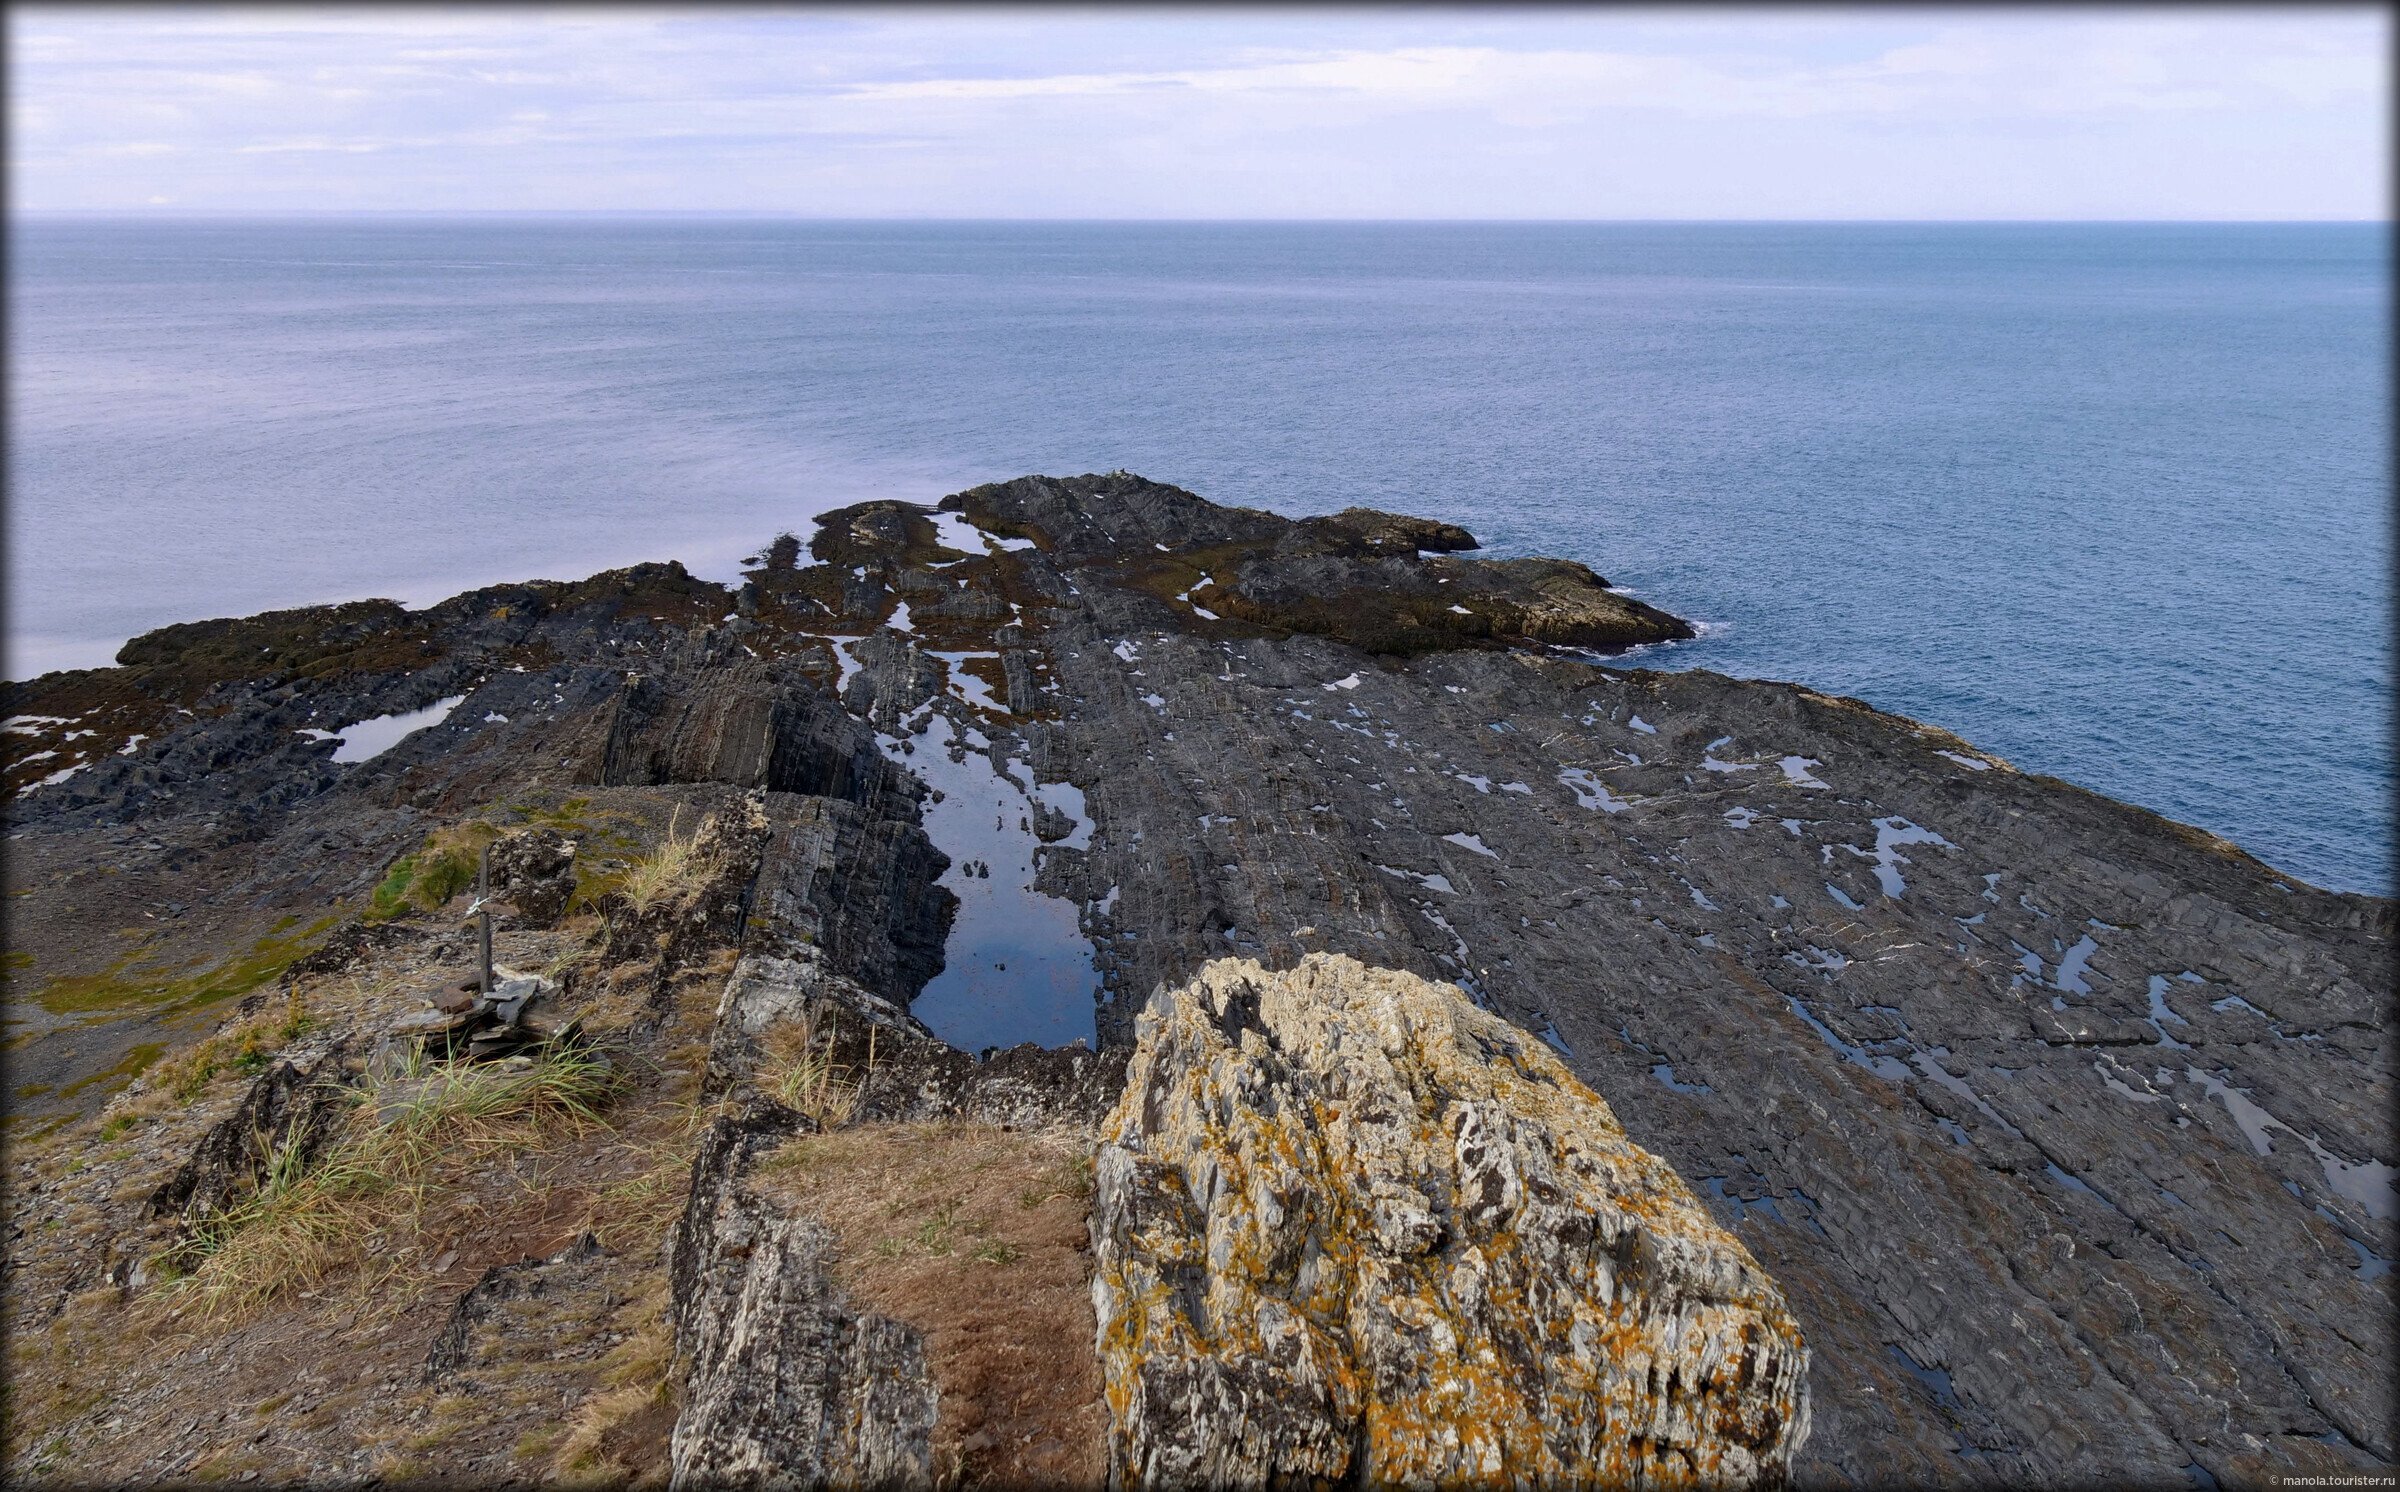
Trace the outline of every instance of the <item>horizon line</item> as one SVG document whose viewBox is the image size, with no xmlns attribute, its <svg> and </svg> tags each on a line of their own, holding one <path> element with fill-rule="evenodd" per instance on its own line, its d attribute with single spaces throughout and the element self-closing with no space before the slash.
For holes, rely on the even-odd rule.
<svg viewBox="0 0 2400 1492">
<path fill-rule="evenodd" d="M 1945 217 L 1609 217 L 1155 216 L 1123 217 L 1068 215 L 972 216 L 934 214 L 831 214 L 744 208 L 318 208 L 122 206 L 10 208 L 5 213 L 10 222 L 50 218 L 704 218 L 834 223 L 1340 226 L 1344 225 L 1579 226 L 1627 225 L 1694 226 L 1782 225 L 1899 226 L 2393 226 L 2393 217 L 2067 217 L 2059 216 Z"/>
</svg>

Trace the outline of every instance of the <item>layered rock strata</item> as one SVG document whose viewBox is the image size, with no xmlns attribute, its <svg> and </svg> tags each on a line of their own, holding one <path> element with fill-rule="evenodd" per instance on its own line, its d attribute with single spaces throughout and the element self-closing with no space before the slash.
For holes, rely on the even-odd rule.
<svg viewBox="0 0 2400 1492">
<path fill-rule="evenodd" d="M 1603 1102 L 1526 1034 L 1473 1007 L 1455 987 L 1315 954 L 1285 973 L 1226 959 L 1151 1002 L 1096 1162 L 1094 1295 L 1111 1412 L 1111 1483 L 1129 1488 L 1262 1485 L 1694 1487 L 1780 1485 L 1807 1430 L 1806 1349 L 1776 1287 L 1664 1163 L 1628 1141 Z"/>
<path fill-rule="evenodd" d="M 932 1483 L 931 1432 L 939 1406 L 920 1335 L 908 1325 L 850 1306 L 830 1277 L 834 1239 L 823 1223 L 763 1201 L 745 1184 L 745 1173 L 761 1146 L 795 1133 L 806 1121 L 791 1112 L 760 1105 L 743 1115 L 719 1118 L 701 1144 L 684 1218 L 674 1235 L 672 1260 L 674 1349 L 683 1370 L 683 1403 L 671 1441 L 674 1488 L 906 1487 Z"/>
<path fill-rule="evenodd" d="M 936 1058 L 869 1085 L 879 1113 L 1023 1107 L 1054 1078 L 1085 1098 L 1111 1081 L 1159 987 L 1179 986 L 1228 953 L 1287 969 L 1312 952 L 1446 982 L 1556 1054 L 1775 1279 L 1808 1342 L 1813 1427 L 1791 1475 L 1804 1485 L 2260 1482 L 2360 1470 L 2400 1454 L 2386 1388 L 2395 1369 L 2391 905 L 2277 875 L 2222 841 L 2009 764 L 1938 728 L 1795 686 L 1613 665 L 1575 648 L 1614 647 L 1681 635 L 1592 574 L 1469 557 L 1471 535 L 1418 520 L 1348 511 L 1315 520 L 1217 506 L 1129 474 L 1031 479 L 968 490 L 937 509 L 864 503 L 829 515 L 802 551 L 773 545 L 737 592 L 668 567 L 488 588 L 419 612 L 388 602 L 164 628 L 127 646 L 120 665 L 9 685 L 11 951 L 20 1103 L 65 1111 L 102 1093 L 74 1086 L 274 973 L 435 830 L 469 812 L 743 812 L 741 885 L 710 896 L 705 944 L 821 968 L 897 1009 L 959 951 L 944 944 L 961 871 L 925 834 L 927 750 L 1053 794 L 1026 809 L 1036 889 L 1073 902 L 1101 993 L 1098 1052 L 1022 1060 L 1012 1089 L 931 1037 L 877 1027 L 878 1059 L 909 1034 Z M 438 721 L 366 762 L 336 762 L 329 733 L 457 699 Z"/>
</svg>

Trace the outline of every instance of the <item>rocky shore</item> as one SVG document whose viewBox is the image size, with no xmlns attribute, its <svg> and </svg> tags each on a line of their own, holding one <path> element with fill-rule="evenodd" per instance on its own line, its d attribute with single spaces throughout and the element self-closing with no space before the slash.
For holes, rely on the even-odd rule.
<svg viewBox="0 0 2400 1492">
<path fill-rule="evenodd" d="M 1691 629 L 1565 561 L 1480 559 L 1460 528 L 1360 509 L 1291 521 L 1115 472 L 844 508 L 767 547 L 733 591 L 666 565 L 478 590 L 419 612 L 375 601 L 164 628 L 128 643 L 115 666 L 5 685 L 8 828 L 10 1477 L 124 1485 L 204 1479 L 731 1484 L 1586 1480 L 1603 1485 L 2247 1485 L 2390 1466 L 2395 1454 L 2392 904 L 2304 886 L 2205 833 L 2015 768 L 1939 728 L 1789 685 L 1623 666 Z M 489 845 L 502 998 L 476 999 L 475 867 Z"/>
</svg>

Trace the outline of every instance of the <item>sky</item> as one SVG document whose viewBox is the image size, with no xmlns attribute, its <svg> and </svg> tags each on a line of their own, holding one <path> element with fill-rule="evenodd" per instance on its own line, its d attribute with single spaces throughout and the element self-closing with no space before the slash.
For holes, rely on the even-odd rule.
<svg viewBox="0 0 2400 1492">
<path fill-rule="evenodd" d="M 2390 22 L 2382 8 L 1930 9 L 950 8 L 647 10 L 632 8 L 122 9 L 9 7 L 9 203 L 13 212 L 738 211 L 841 218 L 2130 219 L 2387 220 Z"/>
</svg>

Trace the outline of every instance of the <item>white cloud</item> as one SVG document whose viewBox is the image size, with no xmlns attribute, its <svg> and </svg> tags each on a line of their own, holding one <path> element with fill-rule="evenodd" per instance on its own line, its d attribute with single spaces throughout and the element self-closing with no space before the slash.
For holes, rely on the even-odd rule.
<svg viewBox="0 0 2400 1492">
<path fill-rule="evenodd" d="M 168 186 L 183 205 L 241 207 L 333 194 L 354 205 L 433 208 L 519 205 L 641 207 L 742 207 L 846 213 L 1300 215 L 1756 215 L 1849 216 L 1975 211 L 1960 193 L 1983 181 L 1991 215 L 2048 215 L 2093 198 L 2086 179 L 2117 180 L 2122 214 L 2380 216 L 2388 20 L 2372 12 L 1171 12 L 689 12 L 442 10 L 83 11 L 11 11 L 12 170 L 25 209 L 143 204 Z M 1949 165 L 1921 159 L 1907 135 L 1943 140 Z"/>
<path fill-rule="evenodd" d="M 253 143 L 236 147 L 236 153 L 244 155 L 307 153 L 369 153 L 386 148 L 386 142 L 368 141 L 339 141 L 324 139 L 312 139 Z"/>
</svg>

